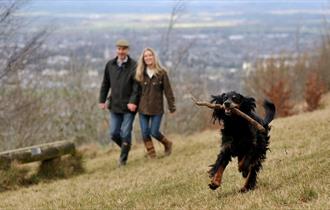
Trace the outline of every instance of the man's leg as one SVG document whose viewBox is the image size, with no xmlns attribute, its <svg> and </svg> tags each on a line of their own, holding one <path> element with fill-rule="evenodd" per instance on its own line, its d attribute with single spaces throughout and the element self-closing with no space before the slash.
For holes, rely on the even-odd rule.
<svg viewBox="0 0 330 210">
<path fill-rule="evenodd" d="M 122 141 L 121 152 L 119 162 L 120 165 L 125 165 L 127 161 L 129 152 L 131 147 L 131 141 L 132 131 L 135 114 L 136 113 L 126 113 L 124 114 L 123 115 L 123 120 L 121 128 L 121 137 Z"/>
<path fill-rule="evenodd" d="M 121 128 L 123 120 L 123 114 L 121 114 L 110 112 L 110 138 L 120 147 L 121 147 L 122 143 L 121 134 L 120 136 L 121 130 Z"/>
</svg>

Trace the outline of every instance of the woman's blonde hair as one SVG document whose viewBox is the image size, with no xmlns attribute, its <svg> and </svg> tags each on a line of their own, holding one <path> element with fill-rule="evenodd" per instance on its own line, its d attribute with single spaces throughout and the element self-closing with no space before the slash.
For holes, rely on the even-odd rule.
<svg viewBox="0 0 330 210">
<path fill-rule="evenodd" d="M 155 74 L 156 76 L 162 73 L 165 69 L 160 62 L 160 61 L 157 54 L 154 49 L 148 47 L 143 50 L 139 58 L 136 71 L 135 78 L 137 81 L 142 82 L 143 80 L 143 76 L 146 66 L 146 64 L 144 60 L 144 54 L 146 51 L 150 51 L 153 54 L 154 58 L 155 69 Z"/>
</svg>

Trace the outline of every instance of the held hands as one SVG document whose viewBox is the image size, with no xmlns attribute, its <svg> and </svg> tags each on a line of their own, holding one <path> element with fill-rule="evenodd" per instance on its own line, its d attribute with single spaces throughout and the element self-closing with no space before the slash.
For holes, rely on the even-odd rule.
<svg viewBox="0 0 330 210">
<path fill-rule="evenodd" d="M 134 104 L 131 103 L 127 104 L 128 109 L 132 112 L 135 112 L 137 108 L 138 107 Z M 105 103 L 99 103 L 99 108 L 104 110 L 105 109 L 107 108 L 107 104 Z"/>
<path fill-rule="evenodd" d="M 130 103 L 128 104 L 127 105 L 128 109 L 132 112 L 135 112 L 137 108 L 137 105 Z"/>
<path fill-rule="evenodd" d="M 106 103 L 99 103 L 99 108 L 104 110 L 105 109 L 107 108 L 106 105 L 107 107 Z"/>
</svg>

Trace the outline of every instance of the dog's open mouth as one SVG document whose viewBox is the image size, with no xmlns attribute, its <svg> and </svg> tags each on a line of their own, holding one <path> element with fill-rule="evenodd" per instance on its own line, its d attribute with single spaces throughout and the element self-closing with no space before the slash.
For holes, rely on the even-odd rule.
<svg viewBox="0 0 330 210">
<path fill-rule="evenodd" d="M 232 109 L 236 108 L 240 108 L 239 107 L 237 104 L 233 103 L 229 104 L 231 105 L 225 105 L 224 107 L 224 111 L 227 116 L 230 116 L 232 113 Z"/>
<path fill-rule="evenodd" d="M 225 109 L 224 110 L 226 115 L 231 115 L 231 108 L 225 107 Z"/>
</svg>

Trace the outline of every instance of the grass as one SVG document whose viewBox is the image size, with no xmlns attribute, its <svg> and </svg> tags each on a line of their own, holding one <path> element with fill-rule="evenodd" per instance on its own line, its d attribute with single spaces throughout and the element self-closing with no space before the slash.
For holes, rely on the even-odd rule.
<svg viewBox="0 0 330 210">
<path fill-rule="evenodd" d="M 116 148 L 97 149 L 93 148 L 85 160 L 85 173 L 66 179 L 58 179 L 50 181 L 43 181 L 36 184 L 20 187 L 13 190 L 8 190 L 0 193 L 0 209 L 144 209 L 286 209 L 330 209 L 330 141 L 330 107 L 328 103 L 322 110 L 281 119 L 276 119 L 272 124 L 270 152 L 259 177 L 258 187 L 253 191 L 243 194 L 237 193 L 244 182 L 236 168 L 236 159 L 230 163 L 224 174 L 223 185 L 216 191 L 208 190 L 209 179 L 206 172 L 209 164 L 214 161 L 219 149 L 219 132 L 214 130 L 187 136 L 169 136 L 175 142 L 173 154 L 169 157 L 164 158 L 161 145 L 157 143 L 156 148 L 158 158 L 154 160 L 145 159 L 143 145 L 134 145 L 130 155 L 128 165 L 119 169 L 116 162 L 120 151 Z M 86 147 L 84 152 L 88 154 Z"/>
</svg>

